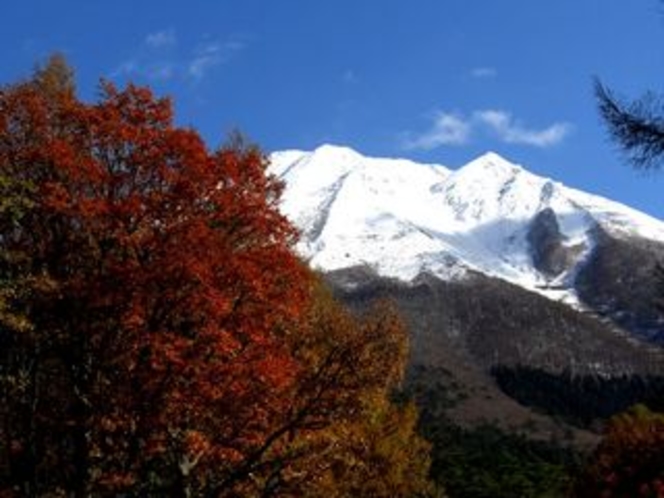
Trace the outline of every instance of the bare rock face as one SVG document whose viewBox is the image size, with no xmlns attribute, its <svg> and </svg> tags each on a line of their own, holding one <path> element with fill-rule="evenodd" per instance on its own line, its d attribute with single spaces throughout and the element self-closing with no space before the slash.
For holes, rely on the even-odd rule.
<svg viewBox="0 0 664 498">
<path fill-rule="evenodd" d="M 555 212 L 550 208 L 545 208 L 536 215 L 532 221 L 527 234 L 527 239 L 530 245 L 531 253 L 533 264 L 538 271 L 550 277 L 554 277 L 560 274 L 569 268 L 572 258 L 571 250 L 564 245 L 565 237 L 561 232 Z"/>
<path fill-rule="evenodd" d="M 654 343 L 664 345 L 664 317 L 659 307 L 662 297 L 662 285 L 657 275 L 657 268 L 664 260 L 664 245 L 657 242 L 636 238 L 616 238 L 599 228 L 593 234 L 595 241 L 595 248 L 576 276 L 574 285 L 580 298 L 588 308 L 639 338 Z"/>
</svg>

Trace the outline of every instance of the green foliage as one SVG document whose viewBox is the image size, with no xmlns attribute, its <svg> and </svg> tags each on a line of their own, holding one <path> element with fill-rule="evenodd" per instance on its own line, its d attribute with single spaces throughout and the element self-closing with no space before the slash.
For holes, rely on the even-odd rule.
<svg viewBox="0 0 664 498">
<path fill-rule="evenodd" d="M 440 420 L 426 435 L 434 443 L 432 474 L 437 481 L 444 483 L 449 496 L 453 498 L 536 498 L 564 496 L 578 457 L 574 452 L 551 443 L 529 440 L 521 436 L 506 433 L 492 426 L 488 425 L 473 429 L 464 429 L 448 421 Z"/>
</svg>

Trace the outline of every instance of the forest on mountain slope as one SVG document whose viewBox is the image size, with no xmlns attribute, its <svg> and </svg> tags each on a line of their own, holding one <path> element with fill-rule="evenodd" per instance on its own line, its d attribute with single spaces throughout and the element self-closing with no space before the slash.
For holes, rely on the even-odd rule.
<svg viewBox="0 0 664 498">
<path fill-rule="evenodd" d="M 569 496 L 582 469 L 596 458 L 592 453 L 613 418 L 640 403 L 649 421 L 650 410 L 660 410 L 664 384 L 659 357 L 649 345 L 637 346 L 625 335 L 616 335 L 602 321 L 507 283 L 481 276 L 460 282 L 446 282 L 424 274 L 416 282 L 408 284 L 372 275 L 367 269 L 357 268 L 326 275 L 337 296 L 360 315 L 374 300 L 389 299 L 395 302 L 411 332 L 411 357 L 404 387 L 420 409 L 420 428 L 432 445 L 432 477 L 443 483 L 451 497 L 512 497 Z M 599 494 L 601 478 L 595 483 Z M 641 455 L 633 453 L 636 464 Z M 592 496 L 586 487 L 583 496 Z"/>
</svg>

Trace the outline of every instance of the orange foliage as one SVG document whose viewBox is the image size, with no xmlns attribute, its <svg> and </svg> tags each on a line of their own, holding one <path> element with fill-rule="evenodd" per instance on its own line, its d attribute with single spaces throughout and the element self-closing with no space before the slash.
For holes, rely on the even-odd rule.
<svg viewBox="0 0 664 498">
<path fill-rule="evenodd" d="M 300 374 L 293 384 L 289 399 L 290 407 L 283 420 L 283 438 L 269 450 L 263 460 L 262 473 L 256 473 L 255 489 L 243 489 L 243 496 L 293 496 L 357 497 L 364 496 L 392 498 L 418 496 L 434 496 L 435 492 L 428 481 L 429 459 L 429 446 L 416 432 L 417 412 L 412 405 L 399 406 L 391 401 L 391 396 L 402 380 L 407 358 L 407 336 L 405 328 L 392 306 L 382 303 L 373 307 L 366 317 L 357 319 L 344 310 L 320 284 L 315 290 L 312 305 L 296 333 L 290 336 L 291 348 L 300 365 Z"/>
<path fill-rule="evenodd" d="M 6 448 L 0 445 L 0 492 L 22 495 L 115 496 L 406 496 L 427 493 L 428 447 L 415 433 L 415 409 L 394 406 L 388 397 L 403 375 L 407 352 L 406 331 L 392 309 L 379 306 L 369 319 L 359 322 L 340 308 L 298 260 L 291 249 L 297 234 L 277 209 L 282 185 L 265 173 L 266 160 L 259 150 L 237 141 L 210 152 L 195 131 L 174 126 L 170 101 L 155 98 L 148 89 L 130 86 L 123 90 L 104 83 L 99 103 L 85 104 L 75 97 L 71 72 L 58 59 L 31 81 L 0 90 L 0 411 L 0 441 L 11 441 Z"/>
<path fill-rule="evenodd" d="M 664 415 L 651 412 L 643 406 L 637 406 L 629 411 L 613 418 L 609 423 L 604 438 L 594 453 L 588 465 L 578 480 L 576 487 L 576 496 L 583 497 L 613 498 L 624 497 L 664 498 Z"/>
<path fill-rule="evenodd" d="M 297 318 L 307 303 L 310 279 L 291 250 L 296 232 L 276 210 L 281 184 L 265 174 L 266 160 L 259 150 L 238 143 L 210 152 L 195 131 L 174 126 L 170 101 L 155 99 L 148 89 L 131 86 L 121 91 L 105 83 L 99 103 L 83 104 L 69 91 L 48 91 L 32 82 L 6 88 L 0 94 L 0 178 L 8 187 L 24 186 L 14 210 L 0 209 L 1 280 L 22 283 L 20 292 L 5 292 L 6 317 L 21 317 L 31 324 L 29 333 L 16 327 L 3 333 L 2 342 L 13 352 L 2 359 L 17 375 L 24 370 L 31 385 L 12 401 L 10 390 L 3 391 L 3 400 L 13 403 L 5 425 L 20 436 L 18 454 L 0 454 L 3 466 L 23 465 L 13 485 L 21 489 L 72 489 L 82 494 L 129 488 L 149 475 L 155 491 L 168 494 L 233 473 L 236 465 L 263 445 L 284 408 L 283 395 L 299 370 L 282 337 L 287 323 Z M 47 459 L 42 447 L 54 449 Z M 54 400 L 41 393 L 52 390 Z"/>
</svg>

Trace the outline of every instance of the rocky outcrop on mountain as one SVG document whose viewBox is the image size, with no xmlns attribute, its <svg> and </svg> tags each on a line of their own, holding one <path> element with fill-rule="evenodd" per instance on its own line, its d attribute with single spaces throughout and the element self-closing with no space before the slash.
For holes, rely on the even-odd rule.
<svg viewBox="0 0 664 498">
<path fill-rule="evenodd" d="M 584 245 L 570 247 L 565 244 L 566 240 L 565 236 L 561 233 L 555 212 L 548 207 L 536 214 L 528 228 L 527 240 L 530 245 L 531 254 L 534 268 L 550 278 L 554 278 L 562 273 L 571 269 L 576 262 L 575 258 L 585 250 Z"/>
<path fill-rule="evenodd" d="M 619 238 L 612 236 L 601 228 L 597 228 L 593 234 L 596 241 L 594 249 L 576 276 L 575 285 L 580 299 L 600 316 L 630 332 L 641 339 L 655 343 L 664 344 L 664 315 L 657 305 L 662 299 L 662 282 L 657 279 L 657 268 L 664 260 L 664 245 L 658 242 L 641 238 Z"/>
</svg>

